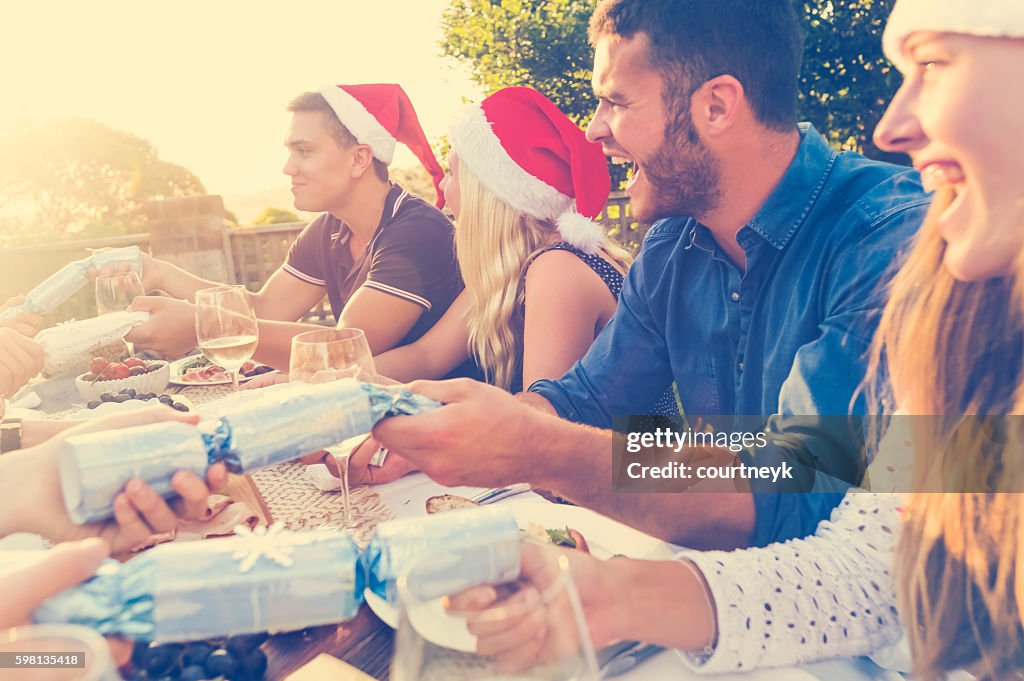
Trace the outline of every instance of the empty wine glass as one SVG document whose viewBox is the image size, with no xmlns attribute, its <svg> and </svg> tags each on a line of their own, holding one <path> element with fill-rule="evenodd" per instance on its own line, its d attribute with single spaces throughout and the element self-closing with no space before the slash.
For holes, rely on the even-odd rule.
<svg viewBox="0 0 1024 681">
<path fill-rule="evenodd" d="M 210 362 L 224 368 L 231 376 L 234 391 L 238 391 L 238 370 L 247 361 L 251 359 L 257 347 L 259 338 L 258 323 L 245 288 L 239 284 L 205 289 L 195 292 L 196 334 L 199 349 Z"/>
<path fill-rule="evenodd" d="M 100 315 L 127 310 L 136 297 L 146 295 L 138 274 L 132 271 L 98 275 L 95 280 L 95 295 L 97 307 L 97 311 Z M 125 341 L 130 356 L 134 356 L 134 348 L 132 343 Z"/>
<path fill-rule="evenodd" d="M 309 331 L 295 336 L 292 341 L 289 368 L 289 378 L 290 382 L 322 383 L 349 377 L 368 382 L 376 381 L 376 372 L 371 351 L 363 331 L 359 329 L 343 328 Z M 350 455 L 353 448 L 350 442 L 335 445 L 326 449 L 334 458 L 337 464 L 342 495 L 343 513 L 341 529 L 350 529 L 354 526 L 351 509 L 348 468 Z"/>
<path fill-rule="evenodd" d="M 566 558 L 547 547 L 531 547 L 536 549 L 532 571 L 509 583 L 491 585 L 495 599 L 489 606 L 482 606 L 479 594 L 467 598 L 466 590 L 480 585 L 459 583 L 460 565 L 445 565 L 437 555 L 414 564 L 396 581 L 401 617 L 397 631 L 390 679 L 396 681 L 591 681 L 597 678 L 597 662 Z M 471 610 L 459 608 L 473 602 L 478 606 Z M 459 593 L 445 593 L 457 588 Z"/>
</svg>

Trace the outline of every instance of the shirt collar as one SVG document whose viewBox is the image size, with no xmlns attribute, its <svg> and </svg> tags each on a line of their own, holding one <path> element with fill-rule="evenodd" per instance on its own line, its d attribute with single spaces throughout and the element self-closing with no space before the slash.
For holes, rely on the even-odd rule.
<svg viewBox="0 0 1024 681">
<path fill-rule="evenodd" d="M 378 234 L 384 225 L 392 219 L 397 211 L 399 201 L 403 200 L 407 192 L 398 184 L 390 182 L 390 187 L 386 197 L 381 219 L 373 236 Z M 329 219 L 333 221 L 331 232 L 331 242 L 341 245 L 347 243 L 352 234 L 348 225 L 342 220 L 328 212 Z"/>
<path fill-rule="evenodd" d="M 747 226 L 777 249 L 782 249 L 805 220 L 821 193 L 833 165 L 838 155 L 825 141 L 810 123 L 801 123 L 799 128 L 802 139 L 795 156 L 778 184 Z"/>
</svg>

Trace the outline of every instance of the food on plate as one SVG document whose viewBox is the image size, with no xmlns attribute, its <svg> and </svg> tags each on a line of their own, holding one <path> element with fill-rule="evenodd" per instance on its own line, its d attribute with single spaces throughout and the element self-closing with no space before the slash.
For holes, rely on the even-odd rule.
<svg viewBox="0 0 1024 681">
<path fill-rule="evenodd" d="M 448 494 L 429 497 L 425 503 L 427 513 L 432 514 L 475 507 L 479 506 L 479 504 L 467 498 L 456 495 Z"/>
<path fill-rule="evenodd" d="M 122 403 L 134 400 L 147 401 L 155 399 L 160 403 L 179 411 L 185 412 L 189 411 L 189 407 L 184 403 L 175 401 L 172 396 L 165 394 L 157 394 L 152 392 L 146 393 L 141 393 L 131 388 L 127 388 L 116 393 L 106 392 L 101 394 L 98 400 L 92 400 L 87 403 L 87 408 L 91 409 L 95 409 L 106 403 Z"/>
<path fill-rule="evenodd" d="M 143 375 L 159 369 L 165 364 L 161 362 L 149 362 L 136 358 L 131 358 L 122 362 L 109 362 L 106 358 L 96 357 L 91 360 L 89 367 L 89 372 L 82 376 L 83 380 L 91 382 L 126 379 L 131 376 Z"/>
<path fill-rule="evenodd" d="M 180 374 L 177 380 L 182 382 L 197 383 L 226 382 L 231 380 L 230 374 L 223 368 L 210 362 L 204 357 L 199 357 L 180 368 Z M 251 378 L 266 373 L 274 371 L 272 367 L 247 360 L 240 368 L 239 373 L 240 378 Z"/>
<path fill-rule="evenodd" d="M 525 537 L 542 543 L 580 550 L 586 553 L 591 553 L 587 541 L 579 531 L 567 527 L 563 529 L 549 529 L 538 523 L 530 522 L 526 530 L 520 530 Z"/>
</svg>

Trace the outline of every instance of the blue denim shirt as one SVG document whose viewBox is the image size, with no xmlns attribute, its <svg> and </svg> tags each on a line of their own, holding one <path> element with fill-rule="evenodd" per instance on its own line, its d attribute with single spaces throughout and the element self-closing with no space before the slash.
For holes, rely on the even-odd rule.
<svg viewBox="0 0 1024 681">
<path fill-rule="evenodd" d="M 529 389 L 547 398 L 563 418 L 607 428 L 615 416 L 643 414 L 674 379 L 686 415 L 777 415 L 774 426 L 798 443 L 799 454 L 780 450 L 778 456 L 812 461 L 814 468 L 850 481 L 862 467 L 862 445 L 821 429 L 794 426 L 788 434 L 786 417 L 861 414 L 868 410 L 858 389 L 865 376 L 867 351 L 884 302 L 884 288 L 925 214 L 929 200 L 913 170 L 869 160 L 855 153 L 833 151 L 811 125 L 801 125 L 802 142 L 791 165 L 752 221 L 736 236 L 747 257 L 746 272 L 739 269 L 716 243 L 708 229 L 690 217 L 674 217 L 657 222 L 648 232 L 640 255 L 630 270 L 615 314 L 584 357 L 560 379 L 536 381 Z M 755 491 L 756 523 L 752 546 L 810 534 L 841 500 L 843 486 L 823 486 L 815 479 L 813 489 L 832 493 L 785 494 Z"/>
</svg>

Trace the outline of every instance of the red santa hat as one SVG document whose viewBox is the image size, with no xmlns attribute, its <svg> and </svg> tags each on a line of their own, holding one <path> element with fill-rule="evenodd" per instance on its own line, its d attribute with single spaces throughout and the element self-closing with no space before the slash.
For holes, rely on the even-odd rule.
<svg viewBox="0 0 1024 681">
<path fill-rule="evenodd" d="M 590 254 L 596 251 L 604 236 L 604 229 L 593 220 L 603 209 L 610 191 L 610 177 L 600 145 L 586 140 L 584 133 L 551 102 L 537 91 L 526 87 L 510 87 L 498 91 L 464 111 L 451 130 L 450 142 L 461 163 L 466 164 L 485 187 L 514 209 L 538 219 L 555 221 L 562 239 Z"/>
<path fill-rule="evenodd" d="M 1001 37 L 1024 38 L 1024 3 L 1020 0 L 898 0 L 891 14 L 883 36 L 883 45 L 886 56 L 902 71 L 906 72 L 909 66 L 903 54 L 903 46 L 907 38 L 915 32 L 926 31 L 959 33 L 983 37 Z"/>
<path fill-rule="evenodd" d="M 445 174 L 436 159 L 423 131 L 409 97 L 398 84 L 358 84 L 323 87 L 320 91 L 343 125 L 349 130 L 359 143 L 369 145 L 374 156 L 385 164 L 390 165 L 394 154 L 396 142 L 402 142 L 409 148 L 431 175 L 437 194 L 437 208 L 443 207 L 445 199 L 439 185 Z"/>
</svg>

